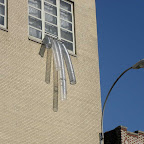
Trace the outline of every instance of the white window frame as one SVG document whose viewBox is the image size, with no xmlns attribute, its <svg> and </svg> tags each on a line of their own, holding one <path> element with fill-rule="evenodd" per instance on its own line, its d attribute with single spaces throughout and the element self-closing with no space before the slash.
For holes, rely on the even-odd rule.
<svg viewBox="0 0 144 144">
<path fill-rule="evenodd" d="M 76 54 L 75 45 L 75 37 L 74 22 L 74 3 L 66 0 L 61 0 L 71 5 L 71 12 L 60 7 L 60 0 L 56 0 L 56 5 L 50 3 L 44 0 L 41 0 L 41 9 L 37 8 L 34 7 L 28 4 L 28 16 L 30 16 L 37 19 L 41 20 L 42 24 L 42 30 L 41 30 L 29 25 L 29 27 L 33 28 L 36 30 L 38 30 L 42 32 L 42 39 L 44 38 L 45 34 L 46 34 L 54 38 L 58 39 L 62 41 L 65 40 L 63 41 L 69 42 L 73 44 L 73 51 L 69 50 L 68 50 L 70 54 L 74 54 L 74 55 Z M 44 11 L 44 3 L 50 4 L 51 5 L 57 8 L 57 16 L 56 16 L 52 14 L 49 15 L 56 17 L 57 17 L 57 25 L 50 23 L 46 21 L 45 20 L 45 13 L 49 14 L 48 12 Z M 49 23 L 48 24 L 56 26 L 58 31 L 58 36 L 45 32 L 45 23 Z M 72 22 L 65 20 L 61 18 L 60 17 L 60 9 L 61 9 L 69 13 L 71 13 L 72 17 Z M 29 6 L 33 8 L 37 9 L 41 11 L 41 19 L 38 18 L 29 14 Z M 61 29 L 72 33 L 73 41 L 73 42 L 68 40 L 61 37 Z M 60 21 L 61 19 L 67 22 L 72 24 L 72 31 L 66 29 L 61 27 Z M 29 38 L 35 41 L 40 42 L 41 42 L 41 39 L 34 37 L 29 35 Z M 28 29 L 28 34 L 29 32 L 29 28 Z"/>
<path fill-rule="evenodd" d="M 4 4 L 2 3 L 0 3 L 2 5 L 5 7 L 5 15 L 0 14 L 0 16 L 4 17 L 4 25 L 0 24 L 0 28 L 7 29 L 7 0 L 4 0 Z"/>
</svg>

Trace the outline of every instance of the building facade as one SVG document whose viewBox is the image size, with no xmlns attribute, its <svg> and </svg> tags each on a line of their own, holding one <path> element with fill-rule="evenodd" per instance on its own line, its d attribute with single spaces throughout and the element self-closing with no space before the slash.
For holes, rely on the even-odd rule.
<svg viewBox="0 0 144 144">
<path fill-rule="evenodd" d="M 144 133 L 143 131 L 139 131 L 131 132 L 127 131 L 127 128 L 123 126 L 119 126 L 117 127 L 113 130 L 106 132 L 105 132 L 104 136 L 105 138 L 104 143 L 107 144 L 144 144 Z"/>
<path fill-rule="evenodd" d="M 100 124 L 101 116 L 100 80 L 99 73 L 99 65 L 98 50 L 96 17 L 95 0 L 55 0 L 0 0 L 0 143 L 3 144 L 99 144 L 99 134 L 101 130 Z M 51 72 L 51 80 L 50 84 L 45 84 L 46 54 L 43 59 L 38 54 L 40 49 L 42 40 L 45 34 L 48 34 L 64 41 L 69 51 L 75 72 L 77 82 L 76 85 L 70 85 L 67 77 L 67 95 L 68 97 L 66 101 L 61 101 L 59 97 L 59 105 L 58 112 L 53 112 L 53 68 Z"/>
</svg>

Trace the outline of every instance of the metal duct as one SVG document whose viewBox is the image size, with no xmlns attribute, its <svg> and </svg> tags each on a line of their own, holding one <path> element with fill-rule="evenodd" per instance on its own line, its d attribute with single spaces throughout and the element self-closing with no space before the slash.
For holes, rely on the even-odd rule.
<svg viewBox="0 0 144 144">
<path fill-rule="evenodd" d="M 52 52 L 53 54 L 53 111 L 56 112 L 58 111 L 58 71 L 59 73 L 59 77 L 61 89 L 61 100 L 63 100 L 67 99 L 67 93 L 66 78 L 64 62 L 65 60 L 66 67 L 68 72 L 70 83 L 71 84 L 73 85 L 76 84 L 76 79 L 72 63 L 68 52 L 64 44 L 61 42 L 55 39 L 51 39 L 49 36 L 45 36 L 45 37 L 42 43 L 39 54 L 42 58 L 44 55 L 44 53 L 47 48 L 46 66 L 45 82 L 48 84 L 49 82 L 50 84 L 50 78 L 51 66 L 51 62 Z"/>
<path fill-rule="evenodd" d="M 61 67 L 60 60 L 59 50 L 57 45 L 56 40 L 53 39 L 52 42 L 52 47 L 54 59 L 55 64 L 57 72 L 58 71 L 59 71 Z"/>
<path fill-rule="evenodd" d="M 57 41 L 58 51 L 59 49 L 60 63 L 61 66 L 60 71 L 60 75 L 61 89 L 61 100 L 63 100 L 67 99 L 67 93 L 66 82 L 66 78 L 64 64 L 63 55 L 62 50 L 60 44 L 61 43 Z"/>
<path fill-rule="evenodd" d="M 76 79 L 73 67 L 71 60 L 71 59 L 67 50 L 64 44 L 61 44 L 61 48 L 63 53 L 63 55 L 66 65 L 69 77 L 70 83 L 71 84 L 73 85 L 76 84 Z"/>
<path fill-rule="evenodd" d="M 51 48 L 52 46 L 51 39 L 46 35 L 43 40 L 42 43 L 39 53 L 40 56 L 43 57 L 45 52 L 46 48 Z"/>
<path fill-rule="evenodd" d="M 50 82 L 50 78 L 51 68 L 51 64 L 52 50 L 48 48 L 47 49 L 46 65 L 46 70 L 45 77 L 45 81 L 48 85 Z"/>
<path fill-rule="evenodd" d="M 58 111 L 58 71 L 56 71 L 56 69 L 54 61 L 53 62 L 53 111 L 56 112 Z"/>
<path fill-rule="evenodd" d="M 46 47 L 45 44 L 42 43 L 41 47 L 40 48 L 39 54 L 42 58 L 44 55 Z"/>
</svg>

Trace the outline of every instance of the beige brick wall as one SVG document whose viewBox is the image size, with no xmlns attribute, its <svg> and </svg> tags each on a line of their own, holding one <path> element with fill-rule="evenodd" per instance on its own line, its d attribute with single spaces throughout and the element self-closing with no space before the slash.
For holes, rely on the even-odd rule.
<svg viewBox="0 0 144 144">
<path fill-rule="evenodd" d="M 68 97 L 67 101 L 61 101 L 59 98 L 59 110 L 55 114 L 52 109 L 53 99 L 53 94 L 52 75 L 51 78 L 51 83 L 47 85 L 44 81 L 45 75 L 45 57 L 41 58 L 38 54 L 40 47 L 38 43 L 28 40 L 28 15 L 27 13 L 28 9 L 27 0 L 8 0 L 8 32 L 0 30 L 0 144 L 98 144 L 99 142 L 101 108 L 100 89 L 99 70 L 99 66 L 96 23 L 95 4 L 95 0 L 74 0 L 75 6 L 75 18 L 76 40 L 76 47 L 77 57 L 71 56 L 77 79 L 77 84 L 71 87 L 68 82 Z"/>
</svg>

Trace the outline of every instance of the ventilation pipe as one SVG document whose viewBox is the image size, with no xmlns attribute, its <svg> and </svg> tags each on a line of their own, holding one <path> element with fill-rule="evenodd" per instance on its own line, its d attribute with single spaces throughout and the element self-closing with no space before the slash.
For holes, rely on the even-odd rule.
<svg viewBox="0 0 144 144">
<path fill-rule="evenodd" d="M 53 111 L 56 112 L 58 111 L 58 71 L 56 71 L 54 60 L 53 61 Z"/>
<path fill-rule="evenodd" d="M 47 50 L 46 64 L 46 68 L 45 77 L 45 81 L 48 85 L 50 83 L 50 79 L 51 67 L 51 61 L 52 53 L 52 49 L 48 48 L 46 48 Z"/>
<path fill-rule="evenodd" d="M 52 42 L 53 45 L 52 46 L 53 53 L 56 67 L 56 69 L 58 72 L 61 68 L 61 64 L 60 59 L 59 50 L 57 45 L 56 40 L 53 39 Z"/>
<path fill-rule="evenodd" d="M 61 67 L 60 71 L 60 75 L 61 89 L 61 100 L 63 100 L 67 99 L 67 95 L 66 84 L 66 78 L 64 64 L 63 55 L 62 50 L 60 44 L 61 43 L 57 41 L 58 51 L 59 49 L 60 63 Z"/>
<path fill-rule="evenodd" d="M 58 74 L 59 72 L 59 77 L 61 89 L 61 100 L 63 100 L 67 99 L 67 95 L 66 78 L 64 62 L 65 60 L 66 67 L 68 72 L 70 83 L 71 84 L 73 85 L 76 84 L 76 80 L 74 71 L 72 63 L 68 52 L 64 44 L 61 42 L 55 39 L 53 39 L 46 35 L 44 39 L 43 40 L 40 50 L 39 54 L 42 58 L 43 57 L 46 49 L 47 49 L 46 66 L 45 82 L 48 84 L 49 82 L 50 84 L 50 78 L 51 66 L 51 62 L 52 52 L 53 54 L 53 108 L 54 112 L 57 112 L 58 110 Z"/>
<path fill-rule="evenodd" d="M 70 83 L 71 84 L 73 85 L 76 84 L 76 80 L 74 71 L 72 63 L 68 52 L 64 44 L 61 43 L 60 45 L 63 53 L 63 55 L 66 65 L 69 77 Z"/>
</svg>

